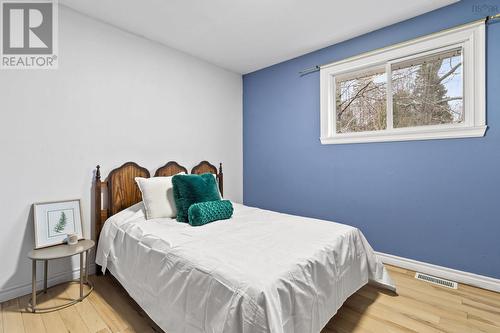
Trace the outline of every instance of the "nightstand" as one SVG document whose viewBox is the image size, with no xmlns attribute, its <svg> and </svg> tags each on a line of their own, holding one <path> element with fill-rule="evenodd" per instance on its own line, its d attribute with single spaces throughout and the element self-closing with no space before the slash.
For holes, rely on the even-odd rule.
<svg viewBox="0 0 500 333">
<path fill-rule="evenodd" d="M 94 240 L 80 240 L 77 244 L 71 245 L 63 244 L 45 248 L 32 250 L 28 254 L 28 258 L 32 260 L 32 297 L 29 305 L 32 311 L 32 312 L 41 311 L 51 311 L 66 307 L 81 301 L 89 295 L 93 289 L 93 285 L 88 279 L 88 259 L 89 251 L 96 246 Z M 44 289 L 40 292 L 47 293 L 48 260 L 69 257 L 80 254 L 80 280 L 69 281 L 75 283 L 79 283 L 80 287 L 80 297 L 69 301 L 69 302 L 56 306 L 43 308 L 38 308 L 36 304 L 37 293 L 36 286 L 36 267 L 37 261 L 44 261 Z M 88 290 L 84 293 L 84 285 L 88 286 Z"/>
</svg>

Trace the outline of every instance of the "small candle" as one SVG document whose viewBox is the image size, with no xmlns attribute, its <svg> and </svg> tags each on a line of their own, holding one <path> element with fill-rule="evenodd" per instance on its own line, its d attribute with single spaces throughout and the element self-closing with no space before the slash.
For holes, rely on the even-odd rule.
<svg viewBox="0 0 500 333">
<path fill-rule="evenodd" d="M 77 234 L 71 233 L 69 234 L 67 234 L 67 241 L 68 245 L 74 245 L 78 243 L 78 238 Z"/>
</svg>

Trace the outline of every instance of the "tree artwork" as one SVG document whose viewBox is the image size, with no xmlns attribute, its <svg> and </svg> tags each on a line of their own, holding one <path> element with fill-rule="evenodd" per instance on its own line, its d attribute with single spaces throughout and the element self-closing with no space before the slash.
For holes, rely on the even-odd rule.
<svg viewBox="0 0 500 333">
<path fill-rule="evenodd" d="M 67 223 L 67 218 L 65 212 L 61 212 L 61 215 L 58 222 L 54 227 L 54 231 L 57 233 L 61 233 L 64 230 Z"/>
</svg>

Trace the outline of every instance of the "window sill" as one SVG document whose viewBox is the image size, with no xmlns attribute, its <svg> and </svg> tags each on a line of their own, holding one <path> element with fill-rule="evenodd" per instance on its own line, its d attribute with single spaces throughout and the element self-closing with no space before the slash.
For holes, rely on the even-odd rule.
<svg viewBox="0 0 500 333">
<path fill-rule="evenodd" d="M 425 140 L 440 139 L 462 138 L 483 137 L 488 126 L 475 126 L 473 127 L 434 128 L 424 129 L 420 128 L 408 129 L 398 129 L 379 131 L 375 131 L 358 133 L 338 134 L 334 136 L 320 138 L 321 144 L 340 144 L 361 143 L 380 142 L 403 141 Z"/>
</svg>

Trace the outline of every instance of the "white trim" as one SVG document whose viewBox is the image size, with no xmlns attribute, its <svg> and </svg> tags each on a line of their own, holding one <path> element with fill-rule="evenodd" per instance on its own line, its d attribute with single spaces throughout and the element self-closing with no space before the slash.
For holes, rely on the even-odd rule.
<svg viewBox="0 0 500 333">
<path fill-rule="evenodd" d="M 353 61 L 363 59 L 374 55 L 378 55 L 387 51 L 395 50 L 424 41 L 431 40 L 438 38 L 442 38 L 444 42 L 442 46 L 447 45 L 454 44 L 454 42 L 446 42 L 447 37 L 450 33 L 461 32 L 466 31 L 472 28 L 475 28 L 486 25 L 484 20 L 480 20 L 475 22 L 474 22 L 438 32 L 396 44 L 386 47 L 367 52 L 354 56 L 335 62 L 327 64 L 321 66 L 321 69 L 327 68 L 335 65 L 349 63 Z"/>
<path fill-rule="evenodd" d="M 500 292 L 500 279 L 493 278 L 485 276 L 444 267 L 397 256 L 379 252 L 376 253 L 383 263 L 431 275 L 453 281 L 497 292 Z"/>
<path fill-rule="evenodd" d="M 432 34 L 402 43 L 363 54 L 322 66 L 320 72 L 321 144 L 338 144 L 372 142 L 422 140 L 456 138 L 483 137 L 486 131 L 485 80 L 485 21 L 480 21 Z M 422 126 L 407 128 L 392 128 L 392 100 L 391 86 L 389 76 L 387 83 L 387 130 L 346 133 L 336 133 L 336 123 L 335 82 L 337 77 L 370 69 L 383 67 L 388 77 L 392 63 L 461 47 L 463 62 L 463 98 L 464 122 L 459 124 L 447 124 L 432 126 Z"/>
<path fill-rule="evenodd" d="M 480 137 L 484 136 L 487 126 L 467 127 L 455 127 L 429 128 L 424 129 L 422 125 L 422 129 L 414 130 L 400 130 L 396 129 L 383 131 L 363 132 L 353 133 L 349 135 L 340 134 L 335 137 L 326 137 L 320 139 L 322 144 L 334 144 L 357 143 L 382 142 L 393 141 L 404 141 L 421 140 L 440 139 L 463 138 Z"/>
<path fill-rule="evenodd" d="M 32 292 L 31 282 L 27 283 L 14 286 L 0 290 L 0 302 L 2 302 L 22 296 L 29 294 Z M 53 275 L 48 278 L 48 287 L 52 286 L 75 279 L 78 279 L 80 275 L 80 271 L 79 267 L 71 271 L 61 272 Z M 37 275 L 41 278 L 37 280 L 37 291 L 41 290 L 43 287 L 43 270 L 37 270 Z M 89 274 L 95 274 L 95 263 L 89 264 Z"/>
<path fill-rule="evenodd" d="M 386 110 L 391 110 L 391 112 L 386 112 L 386 129 L 387 131 L 391 131 L 394 129 L 393 124 L 393 115 L 392 108 L 393 100 L 393 96 L 392 89 L 393 91 L 392 82 L 392 66 L 390 62 L 387 62 L 385 71 L 386 71 Z"/>
</svg>

